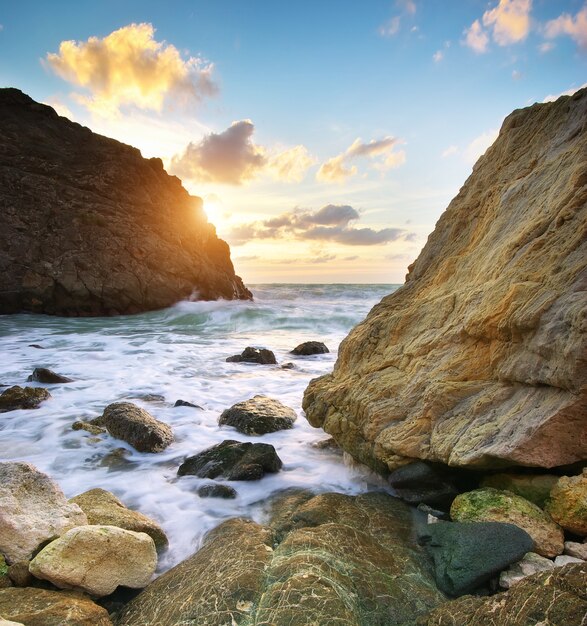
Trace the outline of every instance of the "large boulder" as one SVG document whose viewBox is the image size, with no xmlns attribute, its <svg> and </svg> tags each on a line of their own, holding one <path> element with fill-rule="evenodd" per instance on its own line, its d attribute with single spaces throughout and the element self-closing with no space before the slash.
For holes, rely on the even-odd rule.
<svg viewBox="0 0 587 626">
<path fill-rule="evenodd" d="M 532 550 L 533 542 L 530 536 L 523 530 L 513 525 L 495 522 L 477 523 L 440 522 L 433 524 L 429 524 L 426 529 L 420 532 L 419 541 L 425 546 L 434 561 L 436 582 L 440 589 L 451 596 L 458 596 L 476 589 L 513 563 L 518 561 L 528 552 Z"/>
<path fill-rule="evenodd" d="M 562 528 L 552 520 L 550 516 L 535 505 L 527 500 L 510 492 L 489 488 L 484 488 L 462 494 L 456 497 L 450 508 L 451 518 L 456 521 L 483 522 L 503 522 L 513 524 L 526 531 L 532 538 L 534 542 L 534 551 L 544 557 L 554 557 L 562 553 L 564 548 L 564 534 Z"/>
<path fill-rule="evenodd" d="M 514 493 L 528 500 L 543 509 L 545 504 L 553 487 L 560 477 L 553 474 L 524 474 L 513 472 L 503 472 L 485 476 L 480 483 L 480 487 L 489 487 L 501 490 L 506 490 Z"/>
<path fill-rule="evenodd" d="M 122 529 L 115 526 L 89 525 L 72 529 L 43 548 L 30 563 L 29 570 L 35 577 L 49 581 L 60 588 L 84 591 L 96 597 L 109 595 L 120 585 L 132 588 L 141 588 L 147 585 L 155 571 L 157 563 L 157 555 L 154 542 L 148 535 Z"/>
<path fill-rule="evenodd" d="M 280 430 L 292 428 L 297 417 L 293 409 L 284 405 L 280 401 L 256 394 L 253 398 L 237 403 L 228 409 L 224 410 L 220 416 L 218 422 L 221 426 L 225 425 L 232 426 L 241 433 L 249 435 L 262 435 Z"/>
<path fill-rule="evenodd" d="M 151 537 L 159 550 L 168 544 L 168 539 L 164 531 L 157 522 L 139 512 L 128 509 L 114 494 L 99 488 L 94 488 L 70 499 L 70 503 L 77 504 L 86 515 L 90 525 L 105 525 L 114 526 L 135 532 L 145 533 Z"/>
<path fill-rule="evenodd" d="M 232 440 L 226 440 L 221 443 L 211 447 L 191 457 L 186 458 L 178 469 L 178 476 L 193 475 L 203 478 L 223 478 L 227 480 L 256 480 L 262 478 L 265 473 L 275 473 L 279 471 L 283 464 L 272 445 L 259 443 L 239 442 Z"/>
<path fill-rule="evenodd" d="M 247 520 L 233 519 L 223 523 L 208 535 L 200 551 L 153 582 L 121 611 L 116 622 L 119 626 L 192 623 L 212 626 L 228 624 L 320 624 L 336 626 L 405 625 L 446 599 L 436 588 L 422 548 L 413 543 L 412 513 L 407 505 L 384 494 L 370 494 L 354 497 L 337 494 L 327 494 L 300 501 L 290 511 L 289 530 L 279 538 L 270 526 L 262 526 Z"/>
<path fill-rule="evenodd" d="M 41 403 L 51 397 L 50 393 L 46 389 L 42 388 L 11 386 L 0 394 L 0 413 L 20 409 L 37 409 Z"/>
<path fill-rule="evenodd" d="M 91 423 L 101 427 L 105 427 L 113 437 L 124 440 L 140 452 L 160 452 L 172 443 L 174 439 L 173 432 L 170 426 L 156 419 L 145 410 L 129 402 L 119 402 L 108 405 L 104 410 L 103 415 L 95 419 Z"/>
<path fill-rule="evenodd" d="M 52 108 L 35 102 L 17 89 L 1 89 L 0 94 L 0 204 L 3 219 L 0 233 L 0 313 L 14 313 L 22 310 L 63 315 L 104 315 L 136 312 L 166 307 L 182 299 L 250 299 L 251 295 L 234 272 L 228 245 L 217 237 L 214 226 L 208 223 L 200 198 L 190 196 L 176 177 L 167 175 L 159 158 L 145 159 L 137 149 L 93 133 L 88 129 L 59 116 Z"/>
<path fill-rule="evenodd" d="M 87 518 L 78 505 L 69 503 L 60 488 L 50 477 L 36 469 L 33 465 L 23 462 L 0 462 L 0 551 L 6 558 L 9 563 L 28 560 L 40 544 L 58 537 L 73 527 L 87 524 Z"/>
<path fill-rule="evenodd" d="M 64 591 L 59 592 L 28 587 L 0 590 L 0 615 L 13 621 L 30 626 L 113 626 L 108 614 L 104 608 L 96 604 L 84 594 L 78 592 Z"/>
<path fill-rule="evenodd" d="M 587 111 L 587 88 L 570 97 L 516 111 L 506 118 L 496 141 L 478 161 L 473 172 L 440 219 L 400 289 L 383 299 L 341 344 L 333 373 L 310 382 L 302 403 L 311 424 L 325 429 L 355 458 L 377 470 L 393 469 L 417 458 L 438 461 L 448 465 L 499 468 L 515 465 L 550 468 L 583 460 L 587 446 L 587 327 L 585 323 L 587 272 L 587 184 L 587 133 L 583 132 Z"/>
<path fill-rule="evenodd" d="M 565 529 L 580 536 L 587 537 L 587 467 L 580 476 L 562 476 L 552 490 L 546 509 L 553 519 Z"/>
<path fill-rule="evenodd" d="M 465 596 L 442 605 L 417 621 L 417 626 L 540 626 L 583 626 L 587 612 L 587 564 L 563 567 L 529 576 L 505 592 L 488 597 Z"/>
</svg>

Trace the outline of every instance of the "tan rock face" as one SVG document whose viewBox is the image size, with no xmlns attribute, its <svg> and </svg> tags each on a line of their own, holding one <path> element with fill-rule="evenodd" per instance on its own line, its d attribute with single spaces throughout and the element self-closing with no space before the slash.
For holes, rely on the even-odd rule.
<svg viewBox="0 0 587 626">
<path fill-rule="evenodd" d="M 311 424 L 326 429 L 352 456 L 380 471 L 395 468 L 417 457 L 453 465 L 486 468 L 514 465 L 549 467 L 571 463 L 587 457 L 587 323 L 587 132 L 587 90 L 570 97 L 516 111 L 505 120 L 498 139 L 475 166 L 472 174 L 440 219 L 401 289 L 382 300 L 342 343 L 333 373 L 312 381 L 305 393 L 304 408 Z"/>
<path fill-rule="evenodd" d="M 557 523 L 567 530 L 580 536 L 587 537 L 587 469 L 585 469 L 581 475 L 569 477 L 565 476 L 561 477 L 556 485 L 552 489 L 546 509 Z"/>
<path fill-rule="evenodd" d="M 0 462 L 0 551 L 9 563 L 28 560 L 40 544 L 50 539 L 58 537 L 71 528 L 87 524 L 87 518 L 78 505 L 68 503 L 61 489 L 45 474 L 37 470 L 33 465 L 23 462 Z"/>
<path fill-rule="evenodd" d="M 146 534 L 129 531 L 113 526 L 88 525 L 71 530 L 41 550 L 30 563 L 29 570 L 35 577 L 49 581 L 60 588 L 84 591 L 96 597 L 108 595 L 120 585 L 133 588 L 141 588 L 147 585 L 156 569 L 157 555 L 153 540 Z"/>
</svg>

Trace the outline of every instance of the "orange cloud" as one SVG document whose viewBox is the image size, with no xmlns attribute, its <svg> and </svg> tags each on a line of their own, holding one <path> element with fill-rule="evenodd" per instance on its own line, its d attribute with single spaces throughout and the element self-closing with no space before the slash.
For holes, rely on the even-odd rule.
<svg viewBox="0 0 587 626">
<path fill-rule="evenodd" d="M 212 78 L 213 65 L 198 57 L 190 57 L 185 61 L 175 46 L 154 40 L 155 30 L 151 24 L 143 23 L 129 25 L 115 31 L 103 38 L 91 37 L 86 42 L 64 41 L 60 44 L 58 53 L 48 53 L 47 64 L 62 78 L 88 90 L 90 94 L 75 94 L 76 100 L 93 112 L 108 116 L 117 114 L 121 106 L 132 105 L 142 109 L 161 111 L 165 104 L 190 105 L 216 93 L 217 88 Z"/>
<path fill-rule="evenodd" d="M 316 175 L 316 179 L 323 182 L 342 182 L 358 173 L 358 169 L 355 165 L 349 166 L 348 162 L 359 157 L 366 157 L 374 161 L 372 168 L 383 171 L 398 167 L 404 163 L 406 159 L 405 150 L 394 151 L 399 142 L 397 138 L 388 136 L 380 140 L 373 140 L 365 144 L 357 138 L 345 152 L 330 159 L 323 163 Z"/>
<path fill-rule="evenodd" d="M 544 30 L 545 36 L 550 39 L 563 35 L 568 35 L 582 48 L 587 49 L 587 3 L 574 17 L 566 13 L 562 14 L 557 18 L 546 23 Z"/>
<path fill-rule="evenodd" d="M 493 29 L 493 39 L 499 46 L 504 46 L 519 42 L 526 38 L 530 29 L 530 20 L 529 15 L 531 8 L 532 0 L 500 0 L 498 6 L 491 10 L 484 13 L 483 20 L 484 25 Z"/>
<path fill-rule="evenodd" d="M 489 41 L 489 37 L 483 29 L 479 20 L 475 20 L 471 26 L 464 31 L 465 39 L 464 43 L 477 53 L 482 53 L 486 52 Z"/>
</svg>

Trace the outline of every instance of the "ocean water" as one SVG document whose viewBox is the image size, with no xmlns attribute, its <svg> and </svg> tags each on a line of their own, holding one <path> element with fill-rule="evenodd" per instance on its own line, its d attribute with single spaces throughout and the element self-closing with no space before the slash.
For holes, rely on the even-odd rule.
<svg viewBox="0 0 587 626">
<path fill-rule="evenodd" d="M 332 371 L 340 342 L 382 297 L 396 289 L 398 285 L 252 285 L 255 302 L 183 302 L 162 311 L 114 318 L 62 318 L 29 314 L 0 316 L 0 383 L 4 385 L 27 385 L 47 387 L 53 397 L 34 410 L 19 410 L 0 414 L 0 460 L 27 460 L 56 480 L 68 498 L 95 487 L 110 490 L 128 506 L 158 520 L 169 537 L 170 545 L 159 561 L 160 573 L 192 554 L 199 546 L 205 533 L 224 519 L 244 515 L 263 522 L 268 497 L 291 486 L 353 494 L 382 486 L 380 479 L 331 450 L 316 449 L 312 444 L 328 437 L 322 430 L 310 427 L 301 410 L 302 395 L 310 379 Z M 194 477 L 177 477 L 177 468 L 184 459 L 226 439 L 271 443 L 284 463 L 282 471 L 257 481 L 228 483 L 238 491 L 237 499 L 199 498 L 197 488 L 208 481 Z M 174 428 L 175 442 L 160 454 L 139 453 L 127 444 L 108 435 L 95 436 L 71 428 L 73 421 L 95 419 L 108 404 L 119 401 L 132 401 Z M 218 427 L 217 420 L 223 410 L 256 394 L 264 394 L 296 409 L 298 418 L 293 429 L 256 437 L 243 435 L 229 427 Z M 238 354 L 248 345 L 273 349 L 279 365 L 265 366 L 224 362 L 227 356 Z M 35 367 L 46 367 L 74 379 L 73 383 L 56 385 L 25 382 Z M 321 340 L 331 349 L 329 354 L 301 358 L 288 354 L 299 342 Z M 178 398 L 201 406 L 204 410 L 173 406 Z M 279 364 L 294 362 L 295 369 L 280 369 Z M 120 448 L 126 449 L 122 458 L 111 453 Z"/>
</svg>

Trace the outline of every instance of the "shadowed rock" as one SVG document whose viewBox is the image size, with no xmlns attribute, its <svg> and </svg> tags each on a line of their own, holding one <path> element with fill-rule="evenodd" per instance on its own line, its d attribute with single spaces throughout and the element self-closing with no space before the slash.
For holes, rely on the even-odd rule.
<svg viewBox="0 0 587 626">
<path fill-rule="evenodd" d="M 221 443 L 211 447 L 185 460 L 178 469 L 178 476 L 195 475 L 202 478 L 222 478 L 226 480 L 256 480 L 262 478 L 266 472 L 275 473 L 279 471 L 283 464 L 272 445 L 259 443 L 239 442 L 232 440 L 226 440 Z"/>
<path fill-rule="evenodd" d="M 241 362 L 261 364 L 277 364 L 274 353 L 268 349 L 260 348 L 248 347 L 239 355 L 235 355 L 227 358 L 225 362 Z"/>
<path fill-rule="evenodd" d="M 233 499 L 237 497 L 237 493 L 235 489 L 227 485 L 219 484 L 205 484 L 198 488 L 198 496 L 204 498 L 213 497 L 211 498 Z"/>
<path fill-rule="evenodd" d="M 203 407 L 200 406 L 184 400 L 179 399 L 175 402 L 174 407 L 182 407 L 182 406 L 195 408 L 203 410 Z"/>
<path fill-rule="evenodd" d="M 325 344 L 321 342 L 315 341 L 309 341 L 298 345 L 289 353 L 299 356 L 307 356 L 311 355 L 329 353 L 329 350 Z"/>
<path fill-rule="evenodd" d="M 226 425 L 231 426 L 241 433 L 249 435 L 262 435 L 280 430 L 293 428 L 294 423 L 297 418 L 296 412 L 277 400 L 261 395 L 257 395 L 252 398 L 235 404 L 231 408 L 224 410 L 217 421 L 220 426 Z"/>
<path fill-rule="evenodd" d="M 45 368 L 35 368 L 32 373 L 27 379 L 28 383 L 34 381 L 43 383 L 50 384 L 66 383 L 73 382 L 73 379 L 67 377 L 59 374 L 49 369 Z"/>
<path fill-rule="evenodd" d="M 36 409 L 44 401 L 51 398 L 51 394 L 45 389 L 41 388 L 13 386 L 5 390 L 0 396 L 0 413 L 21 409 Z"/>
<path fill-rule="evenodd" d="M 0 233 L 0 314 L 27 311 L 63 315 L 99 315 L 126 314 L 166 307 L 182 299 L 251 299 L 251 295 L 234 272 L 228 245 L 217 237 L 214 226 L 208 223 L 200 198 L 190 196 L 176 177 L 167 175 L 159 158 L 145 159 L 137 149 L 97 134 L 58 115 L 52 108 L 35 102 L 17 89 L 0 89 L 0 202 L 3 217 Z"/>
<path fill-rule="evenodd" d="M 124 440 L 140 452 L 160 452 L 172 443 L 174 438 L 171 427 L 155 418 L 143 409 L 131 403 L 125 402 L 109 404 L 105 409 L 103 415 L 91 422 L 92 424 L 106 428 L 113 437 Z"/>
</svg>

